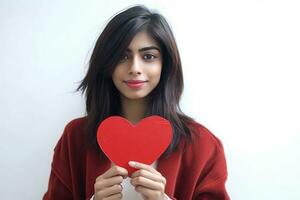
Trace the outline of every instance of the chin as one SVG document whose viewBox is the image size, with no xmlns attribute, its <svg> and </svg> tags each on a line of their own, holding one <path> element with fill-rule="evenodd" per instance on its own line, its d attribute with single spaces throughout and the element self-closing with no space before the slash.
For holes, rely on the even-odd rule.
<svg viewBox="0 0 300 200">
<path fill-rule="evenodd" d="M 133 100 L 143 99 L 147 96 L 142 95 L 144 96 L 133 95 L 131 96 L 124 96 L 128 99 Z"/>
<path fill-rule="evenodd" d="M 121 95 L 128 99 L 133 100 L 143 99 L 147 97 L 149 95 L 147 94 L 125 94 Z"/>
</svg>

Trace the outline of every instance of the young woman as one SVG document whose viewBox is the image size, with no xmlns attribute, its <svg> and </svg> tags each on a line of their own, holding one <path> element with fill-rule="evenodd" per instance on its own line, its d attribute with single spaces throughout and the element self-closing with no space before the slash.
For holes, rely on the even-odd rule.
<svg viewBox="0 0 300 200">
<path fill-rule="evenodd" d="M 108 199 L 144 199 L 150 200 L 173 199 L 187 200 L 194 199 L 204 200 L 213 199 L 229 199 L 225 187 L 227 176 L 226 162 L 221 142 L 209 130 L 181 112 L 179 102 L 183 89 L 183 78 L 180 57 L 173 34 L 168 24 L 162 15 L 150 11 L 144 6 L 134 6 L 118 14 L 110 20 L 97 41 L 90 60 L 88 72 L 78 88 L 86 94 L 86 106 L 87 116 L 73 120 L 67 125 L 62 136 L 56 145 L 52 165 L 48 189 L 43 198 L 44 200 L 91 199 L 97 200 Z M 158 115 L 170 121 L 173 129 L 173 139 L 168 148 L 160 158 L 151 165 L 135 162 L 129 164 L 138 170 L 129 177 L 127 170 L 110 162 L 96 143 L 96 132 L 99 125 L 106 118 L 115 115 L 122 116 L 135 124 L 147 116 Z"/>
</svg>

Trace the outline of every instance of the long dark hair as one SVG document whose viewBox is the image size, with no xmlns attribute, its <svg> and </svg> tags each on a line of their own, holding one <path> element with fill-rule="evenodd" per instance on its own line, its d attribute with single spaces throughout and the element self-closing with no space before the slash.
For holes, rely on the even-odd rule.
<svg viewBox="0 0 300 200">
<path fill-rule="evenodd" d="M 161 14 L 151 11 L 143 6 L 135 6 L 121 12 L 113 17 L 106 26 L 97 41 L 90 59 L 89 68 L 86 75 L 76 90 L 85 93 L 86 101 L 87 123 L 87 130 L 90 135 L 92 141 L 96 142 L 96 132 L 99 125 L 104 119 L 110 116 L 120 114 L 120 95 L 112 81 L 112 74 L 116 66 L 135 35 L 141 31 L 145 31 L 157 42 L 161 49 L 163 61 L 160 81 L 155 89 L 149 95 L 150 103 L 148 110 L 147 115 L 158 115 L 167 119 L 171 122 L 173 129 L 173 141 L 164 154 L 164 156 L 175 150 L 179 143 L 180 137 L 190 138 L 191 132 L 187 125 L 194 120 L 182 113 L 179 106 L 180 99 L 183 89 L 183 77 L 180 57 L 172 31 L 166 20 Z"/>
</svg>

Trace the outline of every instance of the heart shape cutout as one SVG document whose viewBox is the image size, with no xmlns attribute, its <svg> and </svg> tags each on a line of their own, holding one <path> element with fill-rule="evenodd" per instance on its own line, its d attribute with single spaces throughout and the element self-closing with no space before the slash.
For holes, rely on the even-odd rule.
<svg viewBox="0 0 300 200">
<path fill-rule="evenodd" d="M 134 125 L 124 118 L 119 116 L 111 116 L 102 121 L 97 130 L 97 141 L 100 147 L 107 157 L 115 164 L 128 170 L 130 176 L 136 169 L 128 165 L 128 161 L 135 161 L 150 165 L 161 156 L 161 155 L 167 148 L 171 142 L 173 136 L 172 127 L 169 121 L 159 116 L 154 115 L 149 117 L 142 119 L 138 124 Z"/>
</svg>

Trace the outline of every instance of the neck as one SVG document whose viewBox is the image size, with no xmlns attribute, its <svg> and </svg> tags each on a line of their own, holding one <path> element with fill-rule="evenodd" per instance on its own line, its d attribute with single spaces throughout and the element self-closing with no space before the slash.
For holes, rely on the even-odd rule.
<svg viewBox="0 0 300 200">
<path fill-rule="evenodd" d="M 137 124 L 140 120 L 144 118 L 147 108 L 147 101 L 145 98 L 141 99 L 129 99 L 123 96 L 121 96 L 121 113 L 123 117 L 124 117 L 132 123 L 135 124 Z"/>
</svg>

